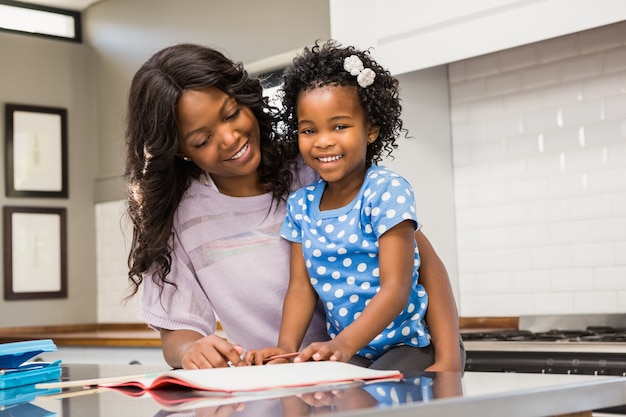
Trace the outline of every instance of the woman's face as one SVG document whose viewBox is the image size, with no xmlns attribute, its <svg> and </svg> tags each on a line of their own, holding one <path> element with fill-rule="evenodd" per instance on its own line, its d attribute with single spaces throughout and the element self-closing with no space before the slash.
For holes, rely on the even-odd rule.
<svg viewBox="0 0 626 417">
<path fill-rule="evenodd" d="M 232 97 L 214 86 L 195 90 L 185 90 L 181 96 L 177 110 L 180 137 L 179 146 L 180 157 L 186 156 L 201 169 L 209 173 L 220 190 L 228 195 L 239 195 L 237 190 L 243 182 L 255 185 L 258 181 L 257 169 L 261 161 L 260 138 L 260 129 L 258 121 L 250 108 L 240 104 Z"/>
</svg>

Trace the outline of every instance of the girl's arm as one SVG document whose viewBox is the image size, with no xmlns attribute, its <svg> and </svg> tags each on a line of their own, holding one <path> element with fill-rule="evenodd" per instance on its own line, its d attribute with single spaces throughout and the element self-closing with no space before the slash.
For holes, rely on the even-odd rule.
<svg viewBox="0 0 626 417">
<path fill-rule="evenodd" d="M 302 247 L 300 243 L 291 243 L 290 266 L 290 280 L 284 303 L 278 343 L 278 347 L 287 352 L 297 352 L 301 344 L 311 320 L 318 300 L 318 296 L 310 282 L 302 251 Z"/>
<path fill-rule="evenodd" d="M 453 371 L 458 372 L 463 371 L 461 360 L 459 322 L 458 314 L 454 297 L 447 272 L 445 266 L 424 234 L 418 230 L 414 235 L 419 248 L 421 263 L 419 270 L 419 279 L 426 291 L 429 300 L 426 315 L 426 320 L 431 336 L 431 340 L 435 353 L 435 363 L 429 367 L 427 371 Z"/>
<path fill-rule="evenodd" d="M 347 361 L 360 349 L 366 345 L 378 335 L 400 313 L 407 303 L 412 283 L 414 263 L 414 222 L 406 220 L 385 232 L 379 239 L 379 255 L 380 289 L 357 319 L 342 331 L 332 341 L 314 343 L 302 351 L 300 355 L 294 360 L 306 360 L 310 358 L 317 360 L 331 359 L 329 360 Z"/>
</svg>

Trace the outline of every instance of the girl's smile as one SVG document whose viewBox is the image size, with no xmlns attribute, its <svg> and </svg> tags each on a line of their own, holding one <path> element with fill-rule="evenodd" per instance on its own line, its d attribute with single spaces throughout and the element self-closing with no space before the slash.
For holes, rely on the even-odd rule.
<svg viewBox="0 0 626 417">
<path fill-rule="evenodd" d="M 342 158 L 344 156 L 342 155 L 335 155 L 337 156 L 322 157 L 318 157 L 318 159 L 322 162 L 331 162 L 336 161 Z"/>
</svg>

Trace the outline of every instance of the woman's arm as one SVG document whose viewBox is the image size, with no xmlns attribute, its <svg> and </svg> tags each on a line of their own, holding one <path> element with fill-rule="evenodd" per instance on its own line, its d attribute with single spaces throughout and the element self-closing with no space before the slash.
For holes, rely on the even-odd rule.
<svg viewBox="0 0 626 417">
<path fill-rule="evenodd" d="M 419 249 L 421 264 L 419 270 L 419 280 L 427 292 L 429 300 L 426 315 L 426 319 L 435 353 L 435 363 L 429 367 L 427 371 L 463 371 L 461 357 L 458 314 L 454 297 L 448 275 L 445 266 L 424 234 L 419 230 L 414 234 Z"/>
</svg>

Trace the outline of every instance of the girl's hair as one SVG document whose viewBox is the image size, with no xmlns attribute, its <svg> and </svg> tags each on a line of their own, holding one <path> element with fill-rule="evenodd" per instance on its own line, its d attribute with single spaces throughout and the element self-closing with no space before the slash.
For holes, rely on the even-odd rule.
<svg viewBox="0 0 626 417">
<path fill-rule="evenodd" d="M 290 169 L 295 153 L 288 154 L 283 143 L 275 138 L 275 129 L 278 119 L 278 110 L 269 104 L 263 93 L 260 79 L 250 77 L 241 64 L 234 62 L 218 51 L 207 47 L 190 44 L 179 44 L 164 49 L 153 55 L 138 71 L 132 80 L 129 94 L 125 134 L 127 147 L 125 175 L 127 181 L 128 201 L 127 213 L 133 223 L 133 235 L 128 261 L 129 271 L 128 276 L 132 286 L 129 298 L 136 294 L 143 279 L 143 274 L 150 270 L 153 274 L 153 281 L 162 287 L 166 283 L 176 285 L 167 278 L 171 265 L 171 239 L 174 214 L 192 178 L 198 178 L 203 172 L 195 165 L 176 156 L 179 151 L 179 137 L 176 109 L 183 91 L 214 86 L 236 99 L 239 103 L 250 108 L 258 120 L 261 136 L 261 162 L 258 170 L 261 182 L 272 192 L 274 205 L 280 204 L 290 190 L 292 175 Z"/>
<path fill-rule="evenodd" d="M 376 141 L 367 145 L 366 166 L 380 162 L 384 151 L 389 155 L 397 146 L 396 139 L 402 132 L 406 137 L 407 131 L 403 126 L 401 115 L 402 108 L 398 91 L 398 80 L 371 58 L 369 50 L 361 51 L 352 46 L 342 47 L 337 41 L 329 40 L 322 44 L 319 40 L 310 48 L 304 48 L 303 52 L 293 60 L 293 64 L 285 70 L 283 77 L 284 84 L 281 90 L 282 106 L 282 121 L 284 125 L 286 140 L 292 148 L 297 148 L 297 139 L 298 133 L 297 106 L 298 98 L 303 91 L 328 85 L 345 86 L 355 86 L 361 104 L 372 125 L 379 128 L 379 135 Z M 344 59 L 353 55 L 357 55 L 365 67 L 373 70 L 376 74 L 373 84 L 366 87 L 360 87 L 355 76 L 344 69 Z"/>
</svg>

